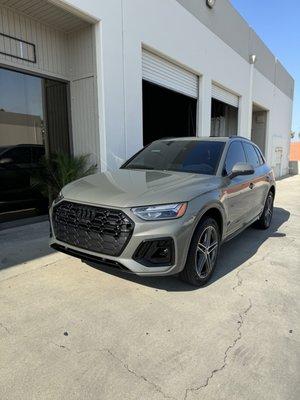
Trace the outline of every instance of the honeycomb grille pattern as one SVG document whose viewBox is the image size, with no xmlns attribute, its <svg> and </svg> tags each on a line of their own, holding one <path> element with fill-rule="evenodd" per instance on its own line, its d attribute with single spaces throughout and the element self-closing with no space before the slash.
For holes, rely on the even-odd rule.
<svg viewBox="0 0 300 400">
<path fill-rule="evenodd" d="M 114 256 L 119 256 L 126 246 L 132 235 L 134 227 L 134 222 L 123 212 L 119 210 L 97 207 L 65 201 L 54 207 L 52 220 L 55 236 L 58 240 L 74 246 L 80 248 L 103 254 Z"/>
</svg>

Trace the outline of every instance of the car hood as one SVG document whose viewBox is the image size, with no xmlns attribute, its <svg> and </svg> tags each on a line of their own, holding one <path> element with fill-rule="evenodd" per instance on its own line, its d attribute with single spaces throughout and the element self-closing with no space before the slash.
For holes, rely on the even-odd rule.
<svg viewBox="0 0 300 400">
<path fill-rule="evenodd" d="M 119 171 L 100 173 L 82 178 L 69 184 L 63 189 L 62 194 L 66 199 L 78 202 L 117 207 L 128 207 L 148 205 L 172 203 L 188 201 L 197 196 L 217 188 L 220 183 L 220 178 L 213 176 L 176 172 L 133 170 L 120 169 Z"/>
</svg>

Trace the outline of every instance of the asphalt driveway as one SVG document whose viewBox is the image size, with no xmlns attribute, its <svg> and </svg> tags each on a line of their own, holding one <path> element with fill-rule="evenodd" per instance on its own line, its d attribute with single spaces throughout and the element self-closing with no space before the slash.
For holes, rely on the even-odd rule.
<svg viewBox="0 0 300 400">
<path fill-rule="evenodd" d="M 212 282 L 204 288 L 196 289 L 179 282 L 176 278 L 139 278 L 111 272 L 107 269 L 94 268 L 68 256 L 50 251 L 47 244 L 48 226 L 46 222 L 0 231 L 0 400 L 33 400 L 64 399 L 119 400 L 204 399 L 295 400 L 300 398 L 300 182 L 299 175 L 278 182 L 274 219 L 269 231 L 260 231 L 250 228 L 237 238 L 224 245 L 217 271 Z"/>
</svg>

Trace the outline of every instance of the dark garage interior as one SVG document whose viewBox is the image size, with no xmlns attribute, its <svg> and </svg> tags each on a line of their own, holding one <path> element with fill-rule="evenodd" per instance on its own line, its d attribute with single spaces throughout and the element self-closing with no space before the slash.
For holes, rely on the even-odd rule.
<svg viewBox="0 0 300 400">
<path fill-rule="evenodd" d="M 163 138 L 175 137 L 196 136 L 197 99 L 192 98 L 177 92 L 143 80 L 143 144 L 146 145 L 156 140 Z"/>
<path fill-rule="evenodd" d="M 219 136 L 217 137 L 237 135 L 238 125 L 238 108 L 235 107 L 213 98 L 212 97 L 211 116 L 211 136 Z"/>
</svg>

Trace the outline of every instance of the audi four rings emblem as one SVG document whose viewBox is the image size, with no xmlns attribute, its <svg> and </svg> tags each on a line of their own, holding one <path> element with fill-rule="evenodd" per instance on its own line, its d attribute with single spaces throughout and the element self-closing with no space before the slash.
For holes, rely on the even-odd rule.
<svg viewBox="0 0 300 400">
<path fill-rule="evenodd" d="M 91 210 L 83 209 L 78 209 L 76 215 L 78 220 L 90 221 L 94 219 L 96 213 Z"/>
</svg>

